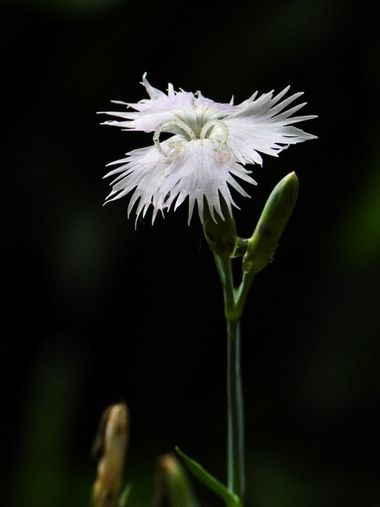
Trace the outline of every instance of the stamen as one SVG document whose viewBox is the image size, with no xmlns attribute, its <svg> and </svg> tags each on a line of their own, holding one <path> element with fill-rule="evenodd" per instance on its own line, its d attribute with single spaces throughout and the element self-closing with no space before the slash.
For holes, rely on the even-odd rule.
<svg viewBox="0 0 380 507">
<path fill-rule="evenodd" d="M 222 144 L 226 144 L 228 139 L 229 132 L 227 127 L 223 121 L 217 120 L 209 120 L 202 128 L 200 134 L 200 139 L 204 139 L 206 138 L 209 131 L 211 129 L 215 127 L 220 127 L 223 132 L 223 137 L 221 141 L 219 142 Z"/>
<path fill-rule="evenodd" d="M 196 139 L 196 135 L 189 125 L 188 125 L 183 121 L 179 119 L 175 119 L 167 122 L 160 126 L 155 132 L 153 136 L 153 140 L 154 144 L 158 150 L 165 158 L 172 159 L 176 158 L 181 151 L 182 143 L 181 141 L 173 141 L 169 143 L 171 150 L 167 153 L 162 147 L 160 141 L 160 135 L 162 131 L 166 130 L 171 127 L 176 127 L 184 131 L 188 136 L 192 140 Z"/>
<path fill-rule="evenodd" d="M 232 158 L 232 153 L 230 149 L 224 144 L 220 144 L 218 148 L 214 149 L 215 156 L 218 161 L 222 163 L 229 162 Z"/>
</svg>

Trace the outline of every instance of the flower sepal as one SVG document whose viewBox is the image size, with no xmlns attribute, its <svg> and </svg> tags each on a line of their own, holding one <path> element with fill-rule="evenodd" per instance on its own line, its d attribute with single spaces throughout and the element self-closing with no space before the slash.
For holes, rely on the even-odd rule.
<svg viewBox="0 0 380 507">
<path fill-rule="evenodd" d="M 223 218 L 217 214 L 211 215 L 206 199 L 204 203 L 204 218 L 203 229 L 206 240 L 212 252 L 220 257 L 229 258 L 233 256 L 235 251 L 238 239 L 236 232 L 236 226 L 235 221 L 223 199 L 221 199 L 221 210 L 223 214 Z"/>
</svg>

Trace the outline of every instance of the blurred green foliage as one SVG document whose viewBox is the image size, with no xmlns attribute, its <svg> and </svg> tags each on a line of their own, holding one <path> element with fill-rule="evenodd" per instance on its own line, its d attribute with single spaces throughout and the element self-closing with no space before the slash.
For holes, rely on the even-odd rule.
<svg viewBox="0 0 380 507">
<path fill-rule="evenodd" d="M 376 152 L 374 158 L 370 163 L 370 171 L 353 196 L 353 200 L 351 208 L 343 219 L 342 230 L 337 236 L 337 247 L 339 257 L 347 263 L 347 267 L 355 272 L 364 273 L 378 269 L 380 258 L 380 161 L 379 156 Z"/>
<path fill-rule="evenodd" d="M 85 481 L 92 480 L 73 462 L 72 449 L 73 443 L 72 438 L 81 380 L 81 365 L 77 358 L 67 353 L 63 347 L 56 350 L 51 346 L 46 346 L 38 360 L 30 380 L 27 400 L 24 405 L 22 422 L 20 426 L 22 438 L 19 445 L 16 473 L 14 480 L 13 505 L 20 506 L 36 502 L 43 506 L 66 506 L 71 498 L 76 504 L 87 505 L 90 497 L 88 486 Z"/>
</svg>

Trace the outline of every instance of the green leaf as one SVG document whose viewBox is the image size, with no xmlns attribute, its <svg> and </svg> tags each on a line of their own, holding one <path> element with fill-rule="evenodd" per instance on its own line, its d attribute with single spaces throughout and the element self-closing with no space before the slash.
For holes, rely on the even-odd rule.
<svg viewBox="0 0 380 507">
<path fill-rule="evenodd" d="M 120 496 L 119 503 L 120 507 L 127 507 L 127 505 L 131 490 L 132 490 L 132 483 L 131 485 L 130 483 L 126 485 L 122 492 Z"/>
<path fill-rule="evenodd" d="M 198 463 L 189 457 L 182 451 L 176 446 L 176 451 L 180 456 L 183 460 L 193 475 L 198 479 L 209 489 L 217 495 L 222 498 L 225 503 L 227 507 L 241 507 L 241 502 L 238 496 L 227 488 L 226 486 L 214 477 L 208 472 Z"/>
</svg>

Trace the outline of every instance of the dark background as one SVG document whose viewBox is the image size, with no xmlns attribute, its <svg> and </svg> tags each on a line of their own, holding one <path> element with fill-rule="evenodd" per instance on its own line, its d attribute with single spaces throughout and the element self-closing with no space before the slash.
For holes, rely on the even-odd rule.
<svg viewBox="0 0 380 507">
<path fill-rule="evenodd" d="M 243 100 L 257 89 L 264 92 L 291 84 L 293 91 L 303 90 L 308 103 L 304 112 L 320 116 L 302 126 L 320 139 L 291 147 L 277 158 L 264 157 L 264 166 L 252 168 L 259 184 L 250 200 L 239 198 L 242 211 L 235 214 L 240 233 L 248 236 L 271 189 L 289 171 L 296 170 L 300 180 L 300 200 L 271 266 L 257 277 L 243 321 L 243 370 L 245 382 L 249 507 L 378 507 L 380 503 L 380 378 L 379 285 L 380 281 L 379 62 L 378 13 L 366 2 L 315 0 L 216 3 L 110 0 L 10 0 L 0 2 L 2 137 L 2 269 L 2 351 L 1 355 L 3 504 L 12 507 L 88 506 L 95 469 L 89 451 L 101 412 L 110 403 L 124 398 L 130 406 L 132 420 L 126 479 L 135 483 L 130 505 L 149 505 L 156 457 L 178 445 L 223 480 L 225 467 L 225 344 L 221 294 L 211 258 L 196 219 L 188 229 L 186 206 L 153 225 L 126 219 L 127 199 L 102 208 L 109 183 L 102 181 L 105 163 L 122 157 L 126 151 L 152 142 L 147 135 L 100 127 L 96 111 L 109 109 L 110 98 L 136 102 L 145 96 L 139 81 L 146 70 L 152 84 L 164 90 L 168 82 L 220 101 Z M 221 505 L 198 484 L 197 490 L 205 505 Z"/>
</svg>

